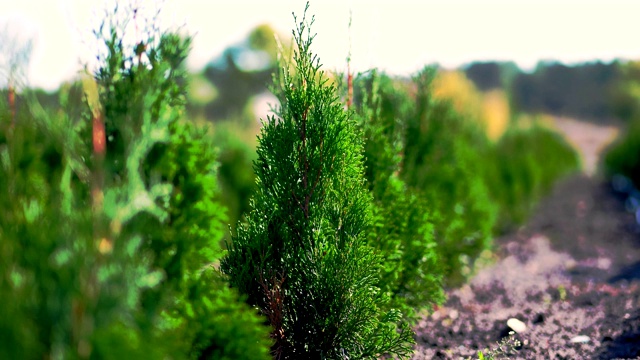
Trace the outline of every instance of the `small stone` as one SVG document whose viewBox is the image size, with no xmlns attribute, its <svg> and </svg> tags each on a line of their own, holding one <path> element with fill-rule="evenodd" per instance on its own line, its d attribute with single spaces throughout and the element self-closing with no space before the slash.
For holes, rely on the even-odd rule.
<svg viewBox="0 0 640 360">
<path fill-rule="evenodd" d="M 455 310 L 451 310 L 449 314 L 449 317 L 453 320 L 457 319 L 459 315 L 458 311 L 454 309 Z"/>
<path fill-rule="evenodd" d="M 511 329 L 517 333 L 521 333 L 525 332 L 527 328 L 525 323 L 515 318 L 509 318 L 507 322 L 507 326 Z"/>
<path fill-rule="evenodd" d="M 584 335 L 578 335 L 580 336 L 576 336 L 571 339 L 570 340 L 571 343 L 587 343 L 591 340 L 590 339 L 588 336 Z"/>
<path fill-rule="evenodd" d="M 611 264 L 611 260 L 607 258 L 598 258 L 597 263 L 597 267 L 602 270 L 606 270 L 610 268 Z"/>
</svg>

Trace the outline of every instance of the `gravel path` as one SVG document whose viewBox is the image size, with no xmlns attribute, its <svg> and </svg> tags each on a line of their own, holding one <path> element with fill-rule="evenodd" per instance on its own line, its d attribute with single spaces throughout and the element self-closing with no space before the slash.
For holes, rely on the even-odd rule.
<svg viewBox="0 0 640 360">
<path fill-rule="evenodd" d="M 448 291 L 448 301 L 432 314 L 422 319 L 415 328 L 417 344 L 414 359 L 455 359 L 476 357 L 478 350 L 495 349 L 497 342 L 513 330 L 520 330 L 514 335 L 522 343 L 521 348 L 513 358 L 532 359 L 640 359 L 640 231 L 633 214 L 625 211 L 623 198 L 590 172 L 567 179 L 559 184 L 550 196 L 542 202 L 528 224 L 517 232 L 496 240 L 500 260 L 479 272 L 466 286 Z M 601 150 L 602 145 L 590 140 L 590 147 Z M 572 124 L 572 132 L 580 131 L 580 125 Z"/>
<path fill-rule="evenodd" d="M 554 124 L 557 129 L 566 136 L 569 142 L 577 148 L 582 158 L 585 173 L 591 177 L 596 173 L 600 152 L 618 136 L 619 128 L 609 125 L 607 126 L 594 124 L 565 117 L 554 117 Z"/>
</svg>

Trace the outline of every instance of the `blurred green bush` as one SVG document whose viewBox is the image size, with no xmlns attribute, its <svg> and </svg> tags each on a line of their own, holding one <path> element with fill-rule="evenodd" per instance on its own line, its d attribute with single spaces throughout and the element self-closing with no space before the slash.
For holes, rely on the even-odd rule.
<svg viewBox="0 0 640 360">
<path fill-rule="evenodd" d="M 437 255 L 436 263 L 445 269 L 445 279 L 449 285 L 460 283 L 473 271 L 475 260 L 486 250 L 491 250 L 492 239 L 496 234 L 524 221 L 534 206 L 559 178 L 579 168 L 579 158 L 574 149 L 556 132 L 538 125 L 524 126 L 518 122 L 510 124 L 505 134 L 495 141 L 489 140 L 479 118 L 483 114 L 461 113 L 447 97 L 435 96 L 432 82 L 436 77 L 438 69 L 427 67 L 410 82 L 380 75 L 376 87 L 372 86 L 373 74 L 358 79 L 372 93 L 368 99 L 356 91 L 356 114 L 362 119 L 365 142 L 365 173 L 377 205 L 378 229 L 372 232 L 375 237 L 381 231 L 387 235 L 415 237 L 420 226 L 431 226 L 433 234 L 420 239 L 422 248 L 411 248 L 408 244 L 392 246 L 381 238 L 377 239 L 382 249 L 392 249 L 389 259 L 394 277 L 408 270 L 400 266 L 403 246 L 417 254 L 430 254 L 434 245 Z M 419 220 L 408 213 L 402 217 L 398 212 L 410 198 L 414 199 L 410 209 L 423 216 Z M 381 221 L 387 216 L 415 222 L 403 230 L 399 223 Z M 369 108 L 359 107 L 368 102 Z"/>
<path fill-rule="evenodd" d="M 0 211 L 0 301 L 8 306 L 0 308 L 0 358 L 135 358 L 144 359 L 170 358 L 267 359 L 270 343 L 261 318 L 250 308 L 221 279 L 215 265 L 222 252 L 220 244 L 225 213 L 215 198 L 217 190 L 215 149 L 206 133 L 180 118 L 184 108 L 184 62 L 190 39 L 175 34 L 152 31 L 145 36 L 146 46 L 128 44 L 120 37 L 135 7 L 124 7 L 108 16 L 96 34 L 104 46 L 95 76 L 84 79 L 85 104 L 69 103 L 67 93 L 61 92 L 59 112 L 46 109 L 27 91 L 24 96 L 26 107 L 18 109 L 15 118 L 6 103 L 0 109 Z"/>
<path fill-rule="evenodd" d="M 487 165 L 487 154 L 490 154 L 491 145 L 479 121 L 461 116 L 449 101 L 434 99 L 430 88 L 436 72 L 434 68 L 426 68 L 413 79 L 417 90 L 414 108 L 410 112 L 406 120 L 406 128 L 404 138 L 404 155 L 401 172 L 401 176 L 408 185 L 418 190 L 430 207 L 435 230 L 436 240 L 449 285 L 459 283 L 471 272 L 475 260 L 483 250 L 491 249 L 493 231 L 498 210 L 491 200 L 483 174 Z"/>
<path fill-rule="evenodd" d="M 640 187 L 640 118 L 635 118 L 626 124 L 626 131 L 622 132 L 623 135 L 606 150 L 603 163 L 605 175 L 609 177 L 616 175 L 623 175 L 630 179 L 638 190 Z"/>
<path fill-rule="evenodd" d="M 403 117 L 411 105 L 410 97 L 402 88 L 402 84 L 383 74 L 374 71 L 358 75 L 354 82 L 354 112 L 361 129 L 364 141 L 364 156 L 365 174 L 369 189 L 373 197 L 373 220 L 368 232 L 369 243 L 383 255 L 382 277 L 380 288 L 391 297 L 390 307 L 400 309 L 407 318 L 415 318 L 416 313 L 444 300 L 442 285 L 443 270 L 439 259 L 428 205 L 416 191 L 405 184 L 399 177 L 402 147 L 402 137 L 404 126 Z"/>
<path fill-rule="evenodd" d="M 1 91 L 0 108 L 0 259 L 0 358 L 164 358 L 261 359 L 269 357 L 268 321 L 277 344 L 271 350 L 372 357 L 384 352 L 409 353 L 410 332 L 405 321 L 443 300 L 442 284 L 458 285 L 473 271 L 476 260 L 491 247 L 494 234 L 526 220 L 536 202 L 551 189 L 557 179 L 579 168 L 579 157 L 561 136 L 542 126 L 514 124 L 494 143 L 472 111 L 463 112 L 449 99 L 432 97 L 435 68 L 426 68 L 411 81 L 370 72 L 356 78 L 353 119 L 344 114 L 327 76 L 318 72 L 306 46 L 298 47 L 299 69 L 280 77 L 297 87 L 281 86 L 277 91 L 285 104 L 279 116 L 264 124 L 259 157 L 248 135 L 256 124 L 245 116 L 248 89 L 238 107 L 224 114 L 240 114 L 236 125 L 217 122 L 212 134 L 182 118 L 186 104 L 186 72 L 182 64 L 191 40 L 172 33 L 148 33 L 144 43 L 128 44 L 121 39 L 117 17 L 107 18 L 97 34 L 103 48 L 97 73 L 81 83 L 64 85 L 57 95 L 25 92 L 15 115 Z M 608 174 L 624 174 L 640 184 L 640 125 L 637 121 L 605 157 Z M 219 271 L 225 222 L 241 224 L 222 267 L 242 296 L 229 287 Z M 203 118 L 205 108 L 214 98 L 228 99 L 233 89 L 218 82 L 215 88 L 203 86 L 202 102 L 192 108 Z M 105 121 L 106 156 L 103 163 L 92 148 L 95 122 Z M 271 30 L 263 27 L 250 36 L 253 46 L 272 54 Z M 309 194 L 303 174 L 327 174 Z M 315 123 L 300 129 L 302 114 L 312 108 Z M 251 90 L 268 72 L 264 69 L 244 87 Z M 257 183 L 261 189 L 250 204 Z M 310 199 L 306 211 L 300 199 Z M 248 223 L 242 217 L 253 208 Z M 251 306 L 261 307 L 263 318 Z M 321 136 L 336 136 L 325 142 Z"/>
<path fill-rule="evenodd" d="M 537 203 L 543 196 L 548 194 L 557 180 L 580 169 L 580 158 L 574 148 L 558 133 L 535 122 L 528 126 L 511 125 L 507 131 L 495 145 L 492 164 L 487 173 L 487 181 L 492 199 L 500 206 L 500 231 L 506 231 L 514 225 L 520 225 L 526 220 Z"/>
</svg>

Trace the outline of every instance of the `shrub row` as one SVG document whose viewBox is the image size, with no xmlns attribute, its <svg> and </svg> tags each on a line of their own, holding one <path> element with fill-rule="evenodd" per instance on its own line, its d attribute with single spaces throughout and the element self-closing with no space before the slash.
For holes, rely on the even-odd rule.
<svg viewBox="0 0 640 360">
<path fill-rule="evenodd" d="M 310 48 L 313 39 L 305 16 L 293 32 L 296 46 L 290 63 L 281 63 L 272 88 L 281 105 L 264 123 L 258 141 L 252 209 L 231 236 L 225 252 L 220 245 L 225 218 L 216 171 L 222 172 L 223 188 L 249 192 L 249 182 L 235 166 L 247 161 L 249 151 L 229 141 L 218 154 L 207 132 L 181 119 L 185 105 L 185 72 L 183 65 L 191 39 L 151 29 L 141 40 L 129 43 L 124 34 L 136 25 L 136 7 L 122 13 L 118 8 L 95 33 L 102 44 L 97 71 L 83 81 L 84 103 L 70 104 L 61 95 L 59 112 L 47 112 L 32 98 L 23 109 L 5 103 L 0 114 L 0 206 L 0 301 L 0 333 L 9 345 L 0 348 L 0 358 L 169 358 L 259 359 L 271 356 L 284 359 L 377 358 L 385 354 L 408 358 L 412 345 L 411 321 L 423 310 L 443 301 L 443 283 L 456 284 L 469 274 L 477 257 L 490 248 L 499 218 L 518 221 L 556 178 L 575 166 L 575 154 L 560 138 L 543 128 L 511 129 L 496 143 L 491 142 L 478 121 L 458 112 L 450 101 L 431 97 L 432 67 L 420 72 L 409 86 L 372 71 L 357 78 L 354 109 L 346 110 Z M 538 161 L 559 155 L 558 161 Z"/>
<path fill-rule="evenodd" d="M 515 225 L 519 225 L 524 222 L 542 196 L 548 194 L 557 180 L 562 177 L 576 171 L 580 168 L 580 158 L 574 149 L 556 132 L 539 124 L 535 123 L 528 126 L 512 125 L 496 144 L 492 164 L 488 171 L 487 181 L 491 196 L 500 206 L 500 220 L 497 231 L 504 231 Z"/>
<path fill-rule="evenodd" d="M 425 238 L 412 234 L 406 234 L 405 242 L 418 241 L 432 250 L 410 249 L 436 259 L 436 267 L 444 272 L 444 282 L 453 285 L 461 282 L 473 271 L 474 263 L 485 250 L 491 250 L 493 235 L 522 223 L 540 198 L 547 193 L 559 178 L 580 168 L 577 154 L 560 135 L 540 125 L 525 126 L 513 120 L 505 133 L 493 142 L 488 138 L 483 119 L 456 110 L 461 104 L 454 105 L 448 98 L 433 96 L 433 81 L 436 77 L 437 68 L 427 67 L 408 82 L 378 74 L 364 74 L 355 81 L 363 84 L 360 92 L 356 91 L 356 104 L 366 104 L 369 98 L 377 99 L 377 108 L 368 111 L 366 106 L 356 107 L 356 115 L 364 119 L 365 153 L 366 174 L 375 200 L 381 199 L 392 189 L 401 189 L 403 195 L 395 194 L 397 201 L 389 200 L 394 206 L 402 206 L 404 196 L 419 199 L 420 206 L 413 204 L 412 208 L 423 215 L 422 228 L 429 223 L 431 234 Z M 402 219 L 414 219 L 406 212 Z M 421 227 L 413 224 L 414 232 Z M 438 270 L 432 270 L 430 274 L 438 274 Z"/>
</svg>

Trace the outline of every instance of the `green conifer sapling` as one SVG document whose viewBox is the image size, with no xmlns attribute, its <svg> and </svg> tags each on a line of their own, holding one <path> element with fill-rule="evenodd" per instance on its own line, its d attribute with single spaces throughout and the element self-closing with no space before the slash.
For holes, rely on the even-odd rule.
<svg viewBox="0 0 640 360">
<path fill-rule="evenodd" d="M 291 66 L 283 65 L 275 77 L 274 91 L 280 102 L 275 115 L 268 117 L 259 136 L 258 157 L 254 164 L 257 186 L 253 201 L 253 210 L 247 217 L 247 224 L 240 225 L 229 246 L 229 252 L 221 263 L 221 268 L 229 277 L 232 285 L 246 295 L 249 303 L 261 309 L 272 327 L 275 344 L 272 349 L 276 358 L 293 359 L 375 358 L 385 353 L 406 356 L 411 352 L 412 334 L 407 325 L 400 322 L 401 314 L 393 310 L 385 312 L 381 310 L 387 300 L 378 289 L 381 259 L 367 243 L 367 231 L 371 218 L 371 200 L 363 175 L 362 141 L 355 124 L 337 97 L 335 87 L 327 81 L 317 56 L 309 51 L 313 38 L 309 29 L 310 24 L 304 16 L 293 33 L 296 45 Z"/>
</svg>

